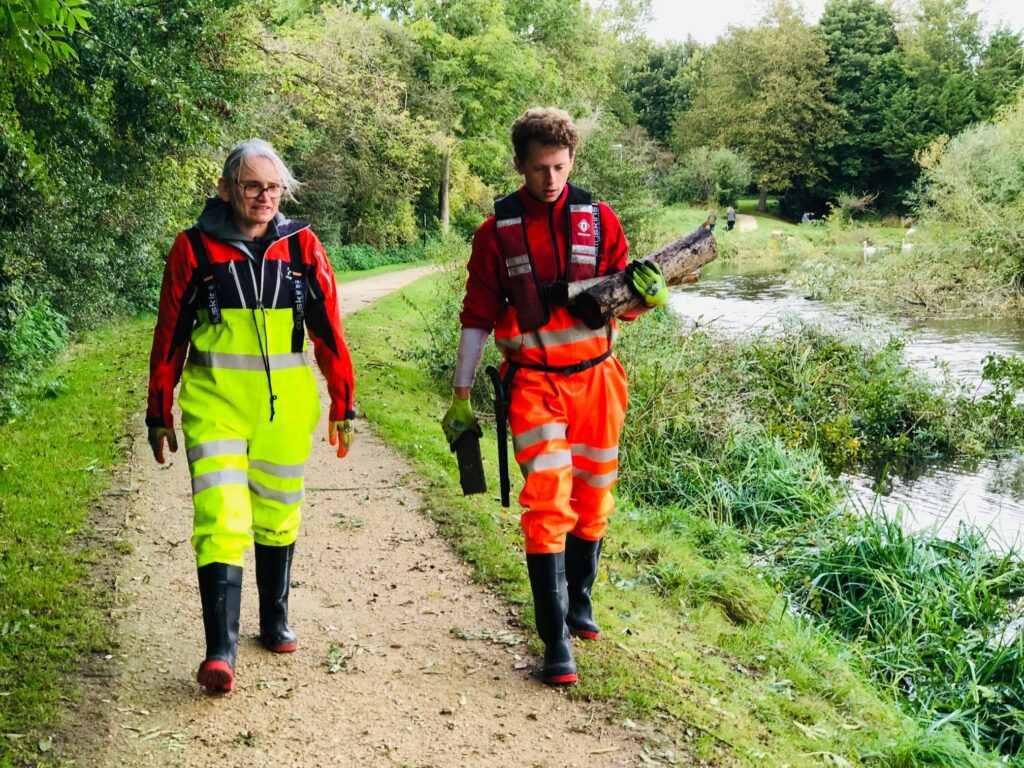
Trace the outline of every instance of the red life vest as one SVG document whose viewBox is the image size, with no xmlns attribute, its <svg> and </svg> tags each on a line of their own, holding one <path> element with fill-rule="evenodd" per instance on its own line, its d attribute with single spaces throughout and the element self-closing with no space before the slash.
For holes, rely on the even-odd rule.
<svg viewBox="0 0 1024 768">
<path fill-rule="evenodd" d="M 499 278 L 503 289 L 515 308 L 519 327 L 524 332 L 532 331 L 546 324 L 550 318 L 545 286 L 540 286 L 526 233 L 526 209 L 518 191 L 495 201 L 495 213 L 498 241 L 505 268 L 499 271 Z M 559 277 L 569 283 L 593 278 L 598 274 L 600 239 L 600 216 L 589 192 L 567 184 L 568 190 L 566 203 L 569 251 L 564 260 L 568 268 Z M 561 273 L 561 263 L 555 267 Z"/>
</svg>

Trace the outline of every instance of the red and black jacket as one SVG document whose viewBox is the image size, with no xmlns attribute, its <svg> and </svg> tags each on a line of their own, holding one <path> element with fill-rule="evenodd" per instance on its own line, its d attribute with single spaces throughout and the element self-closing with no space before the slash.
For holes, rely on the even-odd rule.
<svg viewBox="0 0 1024 768">
<path fill-rule="evenodd" d="M 210 273 L 216 284 L 219 307 L 249 309 L 257 306 L 258 297 L 262 297 L 262 306 L 267 309 L 293 308 L 294 300 L 290 284 L 290 238 L 298 238 L 305 289 L 305 305 L 302 312 L 317 362 L 327 382 L 331 400 L 330 420 L 354 419 L 354 379 L 351 359 L 344 337 L 333 270 L 320 241 L 306 224 L 285 219 L 279 215 L 271 228 L 270 237 L 261 244 L 214 237 L 209 230 L 224 231 L 208 224 L 211 213 L 225 215 L 216 209 L 219 201 L 211 200 L 198 225 L 198 235 L 207 252 Z M 175 240 L 166 262 L 150 359 L 150 375 L 146 424 L 151 427 L 173 427 L 172 406 L 174 389 L 180 379 L 198 310 L 206 308 L 205 289 L 201 284 L 197 258 L 187 233 L 182 231 Z"/>
</svg>

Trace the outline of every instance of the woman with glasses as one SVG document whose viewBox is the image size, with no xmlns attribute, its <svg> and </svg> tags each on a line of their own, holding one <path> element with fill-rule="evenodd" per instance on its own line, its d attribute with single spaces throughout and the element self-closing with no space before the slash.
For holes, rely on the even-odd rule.
<svg viewBox="0 0 1024 768">
<path fill-rule="evenodd" d="M 301 515 L 304 467 L 320 412 L 317 386 L 305 356 L 307 330 L 331 396 L 327 437 L 342 458 L 353 441 L 353 372 L 340 317 L 332 268 L 321 243 L 307 224 L 285 218 L 278 210 L 282 196 L 292 199 L 298 184 L 270 143 L 255 139 L 238 144 L 228 155 L 217 185 L 217 196 L 209 199 L 196 224 L 176 237 L 166 263 L 151 354 L 147 417 L 148 435 L 156 462 L 164 463 L 164 440 L 173 453 L 178 449 L 171 410 L 174 386 L 181 380 L 179 402 L 194 504 L 193 537 L 207 649 L 196 678 L 209 691 L 230 691 L 234 685 L 244 551 L 255 542 L 256 579 L 259 597 L 261 643 L 272 653 L 295 652 L 298 640 L 286 622 L 291 566 Z"/>
</svg>

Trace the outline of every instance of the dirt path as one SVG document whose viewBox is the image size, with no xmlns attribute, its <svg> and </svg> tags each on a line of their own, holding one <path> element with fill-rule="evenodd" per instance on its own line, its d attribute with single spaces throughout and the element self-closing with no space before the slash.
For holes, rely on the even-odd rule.
<svg viewBox="0 0 1024 768">
<path fill-rule="evenodd" d="M 737 213 L 737 227 L 739 231 L 752 231 L 757 229 L 758 225 L 756 217 L 748 214 L 741 214 Z"/>
<path fill-rule="evenodd" d="M 251 550 L 246 564 L 236 690 L 225 696 L 207 696 L 193 680 L 204 646 L 190 531 L 192 516 L 187 465 L 181 449 L 164 469 L 152 461 L 139 415 L 128 484 L 133 500 L 126 510 L 122 536 L 134 547 L 118 577 L 120 646 L 100 663 L 77 725 L 78 743 L 61 750 L 79 766 L 247 766 L 592 766 L 644 765 L 660 740 L 649 732 L 610 725 L 601 709 L 575 702 L 531 677 L 535 665 L 508 605 L 469 579 L 468 569 L 418 510 L 422 502 L 409 467 L 360 421 L 355 445 L 346 460 L 338 461 L 326 446 L 323 422 L 317 430 L 307 472 L 307 499 L 292 578 L 291 622 L 301 641 L 298 653 L 278 656 L 264 651 L 255 640 L 258 618 Z M 382 275 L 340 287 L 346 313 L 421 276 L 424 269 Z"/>
</svg>

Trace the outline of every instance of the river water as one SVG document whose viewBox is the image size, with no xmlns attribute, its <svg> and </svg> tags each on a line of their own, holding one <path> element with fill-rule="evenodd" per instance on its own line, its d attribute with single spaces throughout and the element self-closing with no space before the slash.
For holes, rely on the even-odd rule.
<svg viewBox="0 0 1024 768">
<path fill-rule="evenodd" d="M 786 277 L 766 264 L 742 267 L 716 263 L 705 268 L 701 281 L 673 292 L 671 307 L 681 316 L 700 326 L 708 326 L 733 334 L 755 333 L 779 326 L 787 316 L 796 316 L 862 335 L 899 335 L 906 340 L 905 359 L 931 377 L 942 378 L 943 371 L 972 388 L 979 387 L 982 361 L 989 353 L 1024 355 L 1024 322 L 973 318 L 943 319 L 913 319 L 897 317 L 868 317 L 821 302 L 808 300 L 791 287 Z M 936 527 L 942 536 L 952 535 L 960 521 L 968 521 L 988 530 L 994 545 L 1024 549 L 1024 453 L 1014 453 L 977 462 L 944 462 L 926 466 L 917 477 L 885 478 L 880 485 L 873 477 L 853 473 L 843 477 L 852 494 L 868 507 L 876 503 L 891 512 L 901 507 L 907 523 L 917 528 Z"/>
</svg>

